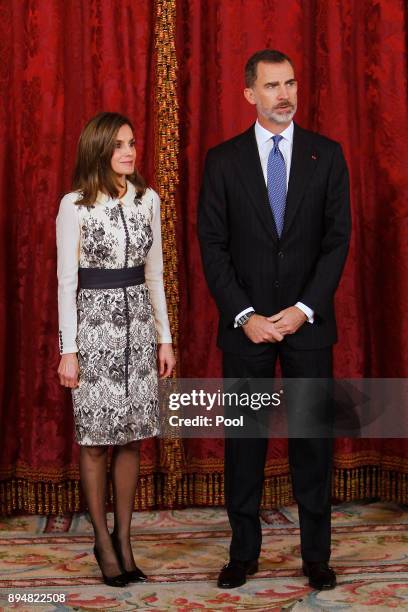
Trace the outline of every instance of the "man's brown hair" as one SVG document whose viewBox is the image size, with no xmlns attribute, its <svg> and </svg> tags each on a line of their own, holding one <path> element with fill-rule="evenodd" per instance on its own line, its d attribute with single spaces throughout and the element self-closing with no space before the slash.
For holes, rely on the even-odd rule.
<svg viewBox="0 0 408 612">
<path fill-rule="evenodd" d="M 266 49 L 255 52 L 248 60 L 245 67 L 245 84 L 247 88 L 252 87 L 256 80 L 257 76 L 257 67 L 259 62 L 274 63 L 282 63 L 286 61 L 293 67 L 293 62 L 287 55 L 277 50 L 269 49 Z"/>
</svg>

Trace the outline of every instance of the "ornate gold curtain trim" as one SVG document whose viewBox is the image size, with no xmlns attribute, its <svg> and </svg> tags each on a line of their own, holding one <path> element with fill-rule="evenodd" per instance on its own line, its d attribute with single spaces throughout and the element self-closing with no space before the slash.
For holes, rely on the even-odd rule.
<svg viewBox="0 0 408 612">
<path fill-rule="evenodd" d="M 336 469 L 347 469 L 358 468 L 362 466 L 381 466 L 381 468 L 390 471 L 395 471 L 408 473 L 408 458 L 391 455 L 384 455 L 381 451 L 373 450 L 353 451 L 349 453 L 335 453 L 334 464 Z M 184 471 L 191 473 L 211 473 L 215 471 L 221 472 L 223 468 L 223 458 L 220 457 L 216 458 L 191 458 Z M 274 476 L 278 476 L 289 472 L 289 464 L 286 456 L 281 458 L 275 458 L 266 461 L 265 472 L 265 477 Z"/>
<path fill-rule="evenodd" d="M 79 479 L 79 467 L 77 463 L 63 468 L 33 468 L 28 464 L 24 462 L 20 462 L 14 466 L 3 467 L 0 471 L 0 481 L 13 479 L 18 480 L 23 480 L 54 483 L 59 484 L 65 479 L 74 481 Z M 142 458 L 141 462 L 140 471 L 140 475 L 148 475 L 153 473 L 157 468 L 157 461 L 147 460 Z M 110 457 L 108 460 L 108 470 L 110 467 Z"/>
<path fill-rule="evenodd" d="M 176 223 L 177 219 L 175 197 L 178 178 L 179 126 L 177 91 L 177 64 L 175 38 L 176 34 L 176 0 L 156 0 L 155 44 L 156 60 L 155 104 L 155 163 L 156 183 L 161 202 L 161 217 L 163 241 L 164 282 L 169 319 L 176 359 L 178 355 L 178 311 L 179 297 Z M 160 440 L 160 467 L 166 471 L 165 488 L 165 497 L 171 503 L 176 493 L 177 483 L 182 478 L 183 449 L 181 439 Z"/>
<path fill-rule="evenodd" d="M 206 474 L 198 473 L 186 474 L 174 481 L 173 475 L 159 473 L 140 476 L 134 511 L 165 508 L 179 508 L 197 506 L 224 506 L 224 484 L 222 471 Z M 79 480 L 69 480 L 59 484 L 54 483 L 12 478 L 8 480 L 0 482 L 0 515 L 7 515 L 19 512 L 30 514 L 63 514 L 84 511 L 85 507 L 81 494 Z M 339 502 L 377 498 L 404 504 L 408 504 L 408 474 L 375 466 L 366 466 L 349 469 L 333 469 L 332 496 Z M 262 504 L 264 509 L 282 506 L 293 502 L 290 475 L 271 476 L 265 479 Z M 112 503 L 112 490 L 109 486 L 110 504 Z"/>
<path fill-rule="evenodd" d="M 156 183 L 161 202 L 161 215 L 163 239 L 164 278 L 168 311 L 173 340 L 173 344 L 177 347 L 178 331 L 178 307 L 179 299 L 177 245 L 176 240 L 176 224 L 177 216 L 176 212 L 175 195 L 178 177 L 179 126 L 177 92 L 177 64 L 175 40 L 176 28 L 176 0 L 156 0 L 155 47 L 156 55 L 155 112 L 155 163 Z"/>
</svg>

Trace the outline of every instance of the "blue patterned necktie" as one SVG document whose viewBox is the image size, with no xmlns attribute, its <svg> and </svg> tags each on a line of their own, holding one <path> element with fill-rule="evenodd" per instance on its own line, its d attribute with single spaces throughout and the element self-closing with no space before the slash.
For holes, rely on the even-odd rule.
<svg viewBox="0 0 408 612">
<path fill-rule="evenodd" d="M 286 198 L 286 165 L 282 153 L 279 148 L 279 142 L 283 137 L 280 135 L 275 135 L 272 137 L 274 145 L 268 157 L 267 168 L 267 185 L 269 201 L 275 221 L 278 236 L 281 237 L 284 221 Z"/>
</svg>

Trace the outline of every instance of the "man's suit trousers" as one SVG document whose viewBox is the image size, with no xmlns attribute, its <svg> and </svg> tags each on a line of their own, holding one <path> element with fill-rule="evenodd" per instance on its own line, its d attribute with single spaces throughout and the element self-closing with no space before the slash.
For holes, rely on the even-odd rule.
<svg viewBox="0 0 408 612">
<path fill-rule="evenodd" d="M 288 444 L 290 469 L 294 496 L 298 504 L 301 540 L 301 555 L 304 561 L 328 561 L 330 556 L 331 528 L 331 505 L 330 500 L 333 439 L 329 437 L 325 438 L 289 437 Z M 268 439 L 264 438 L 225 438 L 225 494 L 227 510 L 232 530 L 232 538 L 230 548 L 230 558 L 245 561 L 257 559 L 260 553 L 262 536 L 259 514 L 264 478 L 264 470 Z M 262 355 L 247 357 L 223 352 L 223 378 L 273 378 L 278 357 L 284 378 L 332 379 L 332 347 L 316 350 L 293 350 L 283 343 L 270 344 Z"/>
</svg>

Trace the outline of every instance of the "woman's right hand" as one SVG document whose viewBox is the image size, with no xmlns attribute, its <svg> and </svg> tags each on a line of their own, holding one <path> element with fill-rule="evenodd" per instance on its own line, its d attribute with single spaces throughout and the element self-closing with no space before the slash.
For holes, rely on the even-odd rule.
<svg viewBox="0 0 408 612">
<path fill-rule="evenodd" d="M 58 369 L 58 373 L 61 385 L 66 387 L 73 388 L 78 387 L 79 367 L 77 353 L 68 353 L 62 355 Z"/>
</svg>

